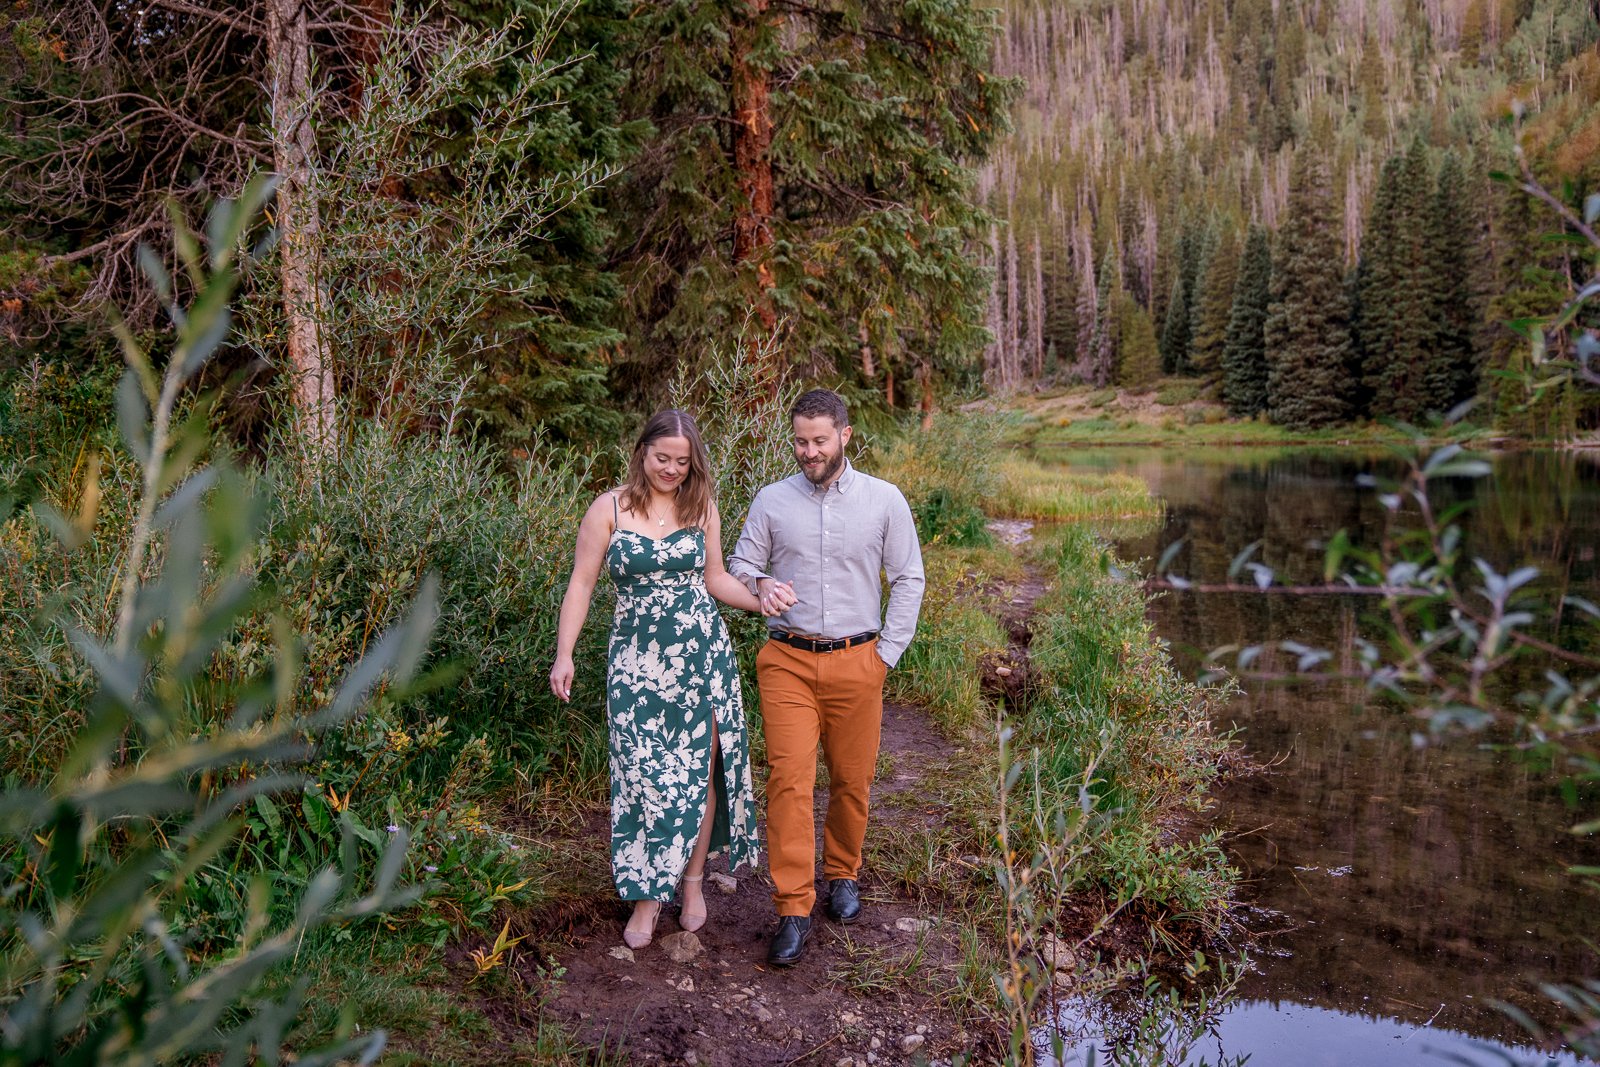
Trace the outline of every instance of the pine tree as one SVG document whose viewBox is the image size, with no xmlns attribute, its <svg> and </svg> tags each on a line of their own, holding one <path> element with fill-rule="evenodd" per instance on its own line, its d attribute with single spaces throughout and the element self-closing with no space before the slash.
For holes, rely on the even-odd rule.
<svg viewBox="0 0 1600 1067">
<path fill-rule="evenodd" d="M 1221 371 L 1240 264 L 1240 250 L 1237 236 L 1230 230 L 1225 230 L 1200 279 L 1200 296 L 1196 302 L 1192 322 L 1191 366 L 1195 373 L 1210 376 Z"/>
<path fill-rule="evenodd" d="M 1419 137 L 1402 157 L 1387 161 L 1362 252 L 1369 265 L 1357 287 L 1361 318 L 1356 327 L 1362 351 L 1363 383 L 1371 397 L 1372 413 L 1416 423 L 1429 413 L 1447 409 L 1449 384 L 1438 368 L 1439 264 L 1433 261 L 1428 236 L 1435 192 L 1424 145 Z"/>
<path fill-rule="evenodd" d="M 1170 297 L 1166 305 L 1160 337 L 1161 371 L 1167 374 L 1185 374 L 1189 372 L 1193 307 L 1197 297 L 1197 281 L 1200 260 L 1204 254 L 1205 235 L 1199 226 L 1189 223 L 1182 226 L 1176 257 Z"/>
<path fill-rule="evenodd" d="M 1222 351 L 1222 396 L 1231 415 L 1244 418 L 1252 417 L 1267 407 L 1267 365 L 1264 328 L 1271 298 L 1272 264 L 1271 242 L 1264 227 L 1251 226 L 1241 258 Z"/>
<path fill-rule="evenodd" d="M 471 403 L 480 425 L 507 448 L 530 448 L 534 442 L 594 442 L 615 440 L 626 428 L 609 389 L 607 351 L 624 337 L 617 328 L 620 285 L 603 258 L 616 233 L 597 196 L 588 194 L 550 218 L 545 239 L 529 245 L 513 265 L 503 289 L 512 296 L 496 295 L 485 314 L 486 324 L 512 340 L 473 356 L 479 370 Z M 619 27 L 631 9 L 623 0 L 589 0 L 565 17 L 551 54 L 579 56 L 541 87 L 543 106 L 534 118 L 539 134 L 519 146 L 518 163 L 532 172 L 553 174 L 579 167 L 588 159 L 603 167 L 621 166 L 643 129 L 623 127 L 617 97 L 628 76 L 618 61 Z M 453 12 L 474 24 L 497 29 L 515 20 L 522 27 L 537 27 L 549 16 L 550 0 L 455 0 Z M 502 87 L 515 84 L 517 64 L 509 61 L 495 74 Z"/>
<path fill-rule="evenodd" d="M 1548 225 L 1537 204 L 1519 189 L 1509 185 L 1500 187 L 1495 203 L 1494 222 L 1498 252 L 1496 294 L 1489 303 L 1489 319 L 1502 323 L 1549 315 L 1561 306 L 1566 297 L 1568 280 L 1560 268 L 1559 253 L 1553 253 L 1544 239 Z M 1516 437 L 1564 439 L 1573 433 L 1575 416 L 1568 383 L 1550 384 L 1551 369 L 1531 364 L 1528 340 L 1504 326 L 1494 336 L 1494 342 L 1487 354 L 1495 429 Z"/>
<path fill-rule="evenodd" d="M 1391 156 L 1383 165 L 1370 208 L 1351 287 L 1351 331 L 1356 353 L 1359 388 L 1353 395 L 1352 414 L 1357 417 L 1369 414 L 1388 414 L 1387 406 L 1374 411 L 1373 400 L 1382 388 L 1390 356 L 1389 347 L 1394 334 L 1394 312 L 1393 295 L 1398 285 L 1395 245 L 1397 224 L 1396 217 L 1402 162 L 1400 156 Z"/>
<path fill-rule="evenodd" d="M 1483 252 L 1478 246 L 1479 223 L 1467 193 L 1467 176 L 1458 154 L 1449 151 L 1441 165 L 1428 223 L 1428 257 L 1437 272 L 1434 358 L 1430 375 L 1430 388 L 1445 411 L 1477 395 L 1480 369 L 1474 346 L 1474 332 L 1485 311 L 1471 284 L 1472 265 Z"/>
<path fill-rule="evenodd" d="M 635 7 L 626 24 L 624 118 L 648 121 L 654 129 L 608 199 L 618 236 L 611 249 L 629 298 L 619 319 L 628 339 L 613 378 L 626 397 L 654 398 L 679 368 L 687 369 L 738 332 L 751 308 L 768 301 L 787 328 L 783 346 L 803 376 L 845 381 L 845 392 L 892 398 L 889 382 L 952 383 L 973 372 L 982 349 L 989 274 L 973 251 L 988 223 L 973 197 L 970 168 L 984 160 L 1005 127 L 1015 82 L 990 76 L 996 27 L 992 14 L 955 0 L 905 5 L 849 0 L 832 5 L 776 5 L 752 22 L 748 0 L 665 0 Z M 733 115 L 728 77 L 736 67 L 765 75 L 772 194 L 770 215 L 755 221 L 771 235 L 744 257 L 730 255 L 729 237 L 739 219 L 751 220 L 747 175 L 734 154 L 734 136 L 747 117 Z M 860 375 L 863 324 L 882 380 L 870 383 Z"/>
<path fill-rule="evenodd" d="M 1342 423 L 1349 414 L 1347 370 L 1350 349 L 1348 313 L 1339 222 L 1326 163 L 1315 149 L 1305 148 L 1297 152 L 1291 178 L 1287 217 L 1280 233 L 1280 246 L 1271 284 L 1272 301 L 1265 327 L 1268 362 L 1268 409 L 1273 421 L 1299 430 Z"/>
<path fill-rule="evenodd" d="M 1124 293 L 1121 283 L 1121 269 L 1117 250 L 1114 245 L 1107 249 L 1099 265 L 1099 283 L 1096 302 L 1095 326 L 1090 345 L 1092 383 L 1099 386 L 1110 384 L 1115 374 L 1120 341 L 1119 331 L 1121 324 L 1117 311 Z"/>
<path fill-rule="evenodd" d="M 1115 310 L 1120 338 L 1117 360 L 1116 384 L 1135 391 L 1151 386 L 1160 372 L 1160 358 L 1155 331 L 1149 315 L 1131 294 L 1122 293 Z"/>
</svg>

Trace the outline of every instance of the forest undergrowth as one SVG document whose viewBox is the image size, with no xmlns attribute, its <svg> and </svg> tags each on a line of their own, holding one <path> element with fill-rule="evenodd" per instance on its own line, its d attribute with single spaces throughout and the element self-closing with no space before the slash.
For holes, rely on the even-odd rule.
<svg viewBox="0 0 1600 1067">
<path fill-rule="evenodd" d="M 392 1028 L 397 1047 L 432 1060 L 469 1062 L 485 1022 L 438 969 L 466 982 L 491 981 L 517 947 L 506 917 L 552 905 L 573 889 L 570 860 L 516 829 L 553 805 L 596 806 L 604 797 L 604 728 L 599 704 L 602 624 L 586 628 L 577 689 L 593 698 L 559 710 L 544 685 L 575 521 L 613 459 L 540 448 L 515 467 L 470 441 L 369 427 L 320 463 L 283 448 L 257 461 L 209 441 L 204 405 L 177 405 L 189 459 L 236 467 L 257 530 L 226 533 L 243 563 L 236 612 L 210 635 L 175 703 L 171 743 L 197 742 L 234 728 L 221 694 L 255 692 L 285 654 L 298 665 L 292 686 L 275 694 L 282 715 L 314 718 L 423 588 L 437 588 L 437 619 L 424 663 L 434 682 L 405 696 L 378 679 L 371 708 L 320 734 L 294 789 L 259 791 L 233 810 L 238 835 L 195 864 L 183 892 L 165 901 L 163 916 L 199 968 L 226 957 L 255 924 L 288 922 L 297 906 L 289 889 L 352 857 L 366 877 L 396 839 L 409 839 L 394 874 L 420 897 L 386 915 L 339 921 L 305 936 L 292 968 L 263 971 L 261 989 L 287 989 L 290 973 L 309 978 L 311 994 L 285 1047 L 309 1048 L 359 1026 Z M 1089 896 L 1160 919 L 1152 929 L 1204 928 L 1226 899 L 1230 883 L 1213 842 L 1177 846 L 1162 840 L 1159 811 L 1199 803 L 1218 749 L 1203 728 L 1204 695 L 1178 682 L 1151 643 L 1139 596 L 1111 580 L 1093 541 L 1071 534 L 1041 562 L 1061 588 L 1038 646 L 1039 694 L 1012 727 L 1030 748 L 1031 801 L 1012 808 L 1025 850 L 996 854 L 998 757 L 961 786 L 952 856 L 984 855 L 994 871 L 962 904 L 990 976 L 1005 969 L 1006 873 L 1063 846 L 1093 857 L 1045 894 L 1052 901 Z M 6 791 L 49 788 L 105 701 L 105 681 L 71 636 L 115 631 L 124 566 L 146 485 L 135 449 L 117 442 L 113 397 L 76 382 L 13 379 L 5 397 L 4 525 L 0 527 L 0 682 Z M 1004 641 L 985 591 L 1020 574 L 1016 557 L 990 543 L 981 508 L 1018 485 L 1016 460 L 1003 462 L 994 420 L 949 418 L 927 431 L 875 432 L 857 461 L 906 487 L 927 548 L 933 595 L 890 697 L 924 705 L 945 731 L 994 736 L 993 707 L 980 689 L 976 655 Z M 755 486 L 787 473 L 776 405 L 750 414 L 705 413 L 723 476 L 722 509 L 735 529 Z M 157 529 L 141 582 L 178 567 L 214 594 L 216 546 L 192 557 Z M 40 857 L 15 843 L 5 850 L 10 899 L 24 904 L 42 891 Z M 545 1063 L 583 1054 L 553 1025 L 518 1038 L 521 1053 Z M 247 761 L 191 784 L 210 800 L 226 800 L 226 783 L 267 773 L 268 765 Z M 1001 1020 L 1004 1000 L 1038 992 L 974 979 L 968 995 Z M 113 865 L 125 838 L 107 825 L 77 844 Z M 749 674 L 760 621 L 732 618 Z M 679 386 L 686 401 L 735 384 L 697 381 Z M 1033 912 L 1028 939 L 1057 922 L 1050 910 Z M 136 766 L 148 750 L 134 744 L 112 758 Z M 1058 816 L 1074 825 L 1068 839 L 1047 840 Z M 11 971 L 9 996 L 28 990 L 23 972 Z M 1127 508 L 1125 485 L 1107 498 L 1113 512 Z"/>
</svg>

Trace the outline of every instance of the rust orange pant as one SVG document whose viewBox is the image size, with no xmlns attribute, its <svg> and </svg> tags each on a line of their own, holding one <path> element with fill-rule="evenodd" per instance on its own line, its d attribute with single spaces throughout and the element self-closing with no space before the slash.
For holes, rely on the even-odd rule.
<svg viewBox="0 0 1600 1067">
<path fill-rule="evenodd" d="M 820 741 L 831 781 L 823 841 L 824 874 L 827 880 L 858 877 L 867 822 L 870 792 L 880 743 L 883 709 L 883 683 L 888 669 L 878 655 L 875 641 L 836 652 L 815 653 L 770 640 L 758 652 L 757 667 L 769 767 L 767 787 L 768 862 L 774 885 L 774 901 L 778 915 L 807 916 L 815 904 L 815 859 L 814 798 L 817 747 Z"/>
</svg>

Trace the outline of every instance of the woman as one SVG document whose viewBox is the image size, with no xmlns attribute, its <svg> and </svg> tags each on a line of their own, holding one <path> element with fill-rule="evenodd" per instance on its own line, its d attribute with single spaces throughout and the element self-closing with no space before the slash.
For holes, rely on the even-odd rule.
<svg viewBox="0 0 1600 1067">
<path fill-rule="evenodd" d="M 706 451 L 694 419 L 680 410 L 664 410 L 648 419 L 631 454 L 625 485 L 599 495 L 580 522 L 573 570 L 561 609 L 551 687 L 558 699 L 569 702 L 574 674 L 573 650 L 603 564 L 616 586 L 617 599 L 608 652 L 607 693 L 612 810 L 611 839 L 614 879 L 621 898 L 635 903 L 623 940 L 632 949 L 649 945 L 662 906 L 682 878 L 681 927 L 693 932 L 706 922 L 703 870 L 709 852 L 727 847 L 730 870 L 757 859 L 754 804 L 739 677 L 732 644 L 712 598 L 737 608 L 760 611 L 758 598 L 724 570 L 719 520 Z"/>
</svg>

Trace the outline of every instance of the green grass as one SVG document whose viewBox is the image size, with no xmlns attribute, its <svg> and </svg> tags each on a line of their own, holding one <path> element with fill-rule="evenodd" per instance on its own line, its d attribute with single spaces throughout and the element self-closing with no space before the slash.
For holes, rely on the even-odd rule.
<svg viewBox="0 0 1600 1067">
<path fill-rule="evenodd" d="M 1205 389 L 1205 382 L 1193 379 L 1172 379 L 1161 385 L 1157 390 L 1155 398 L 1156 403 L 1165 406 L 1177 406 L 1189 403 L 1199 397 Z"/>
<path fill-rule="evenodd" d="M 1043 683 L 1041 695 L 1022 724 L 1022 743 L 1039 747 L 1041 780 L 1067 803 L 1093 759 L 1096 809 L 1107 821 L 1093 851 L 1094 863 L 1080 874 L 1102 883 L 1123 904 L 1139 901 L 1155 906 L 1163 918 L 1190 918 L 1205 926 L 1213 924 L 1232 893 L 1233 875 L 1211 837 L 1180 845 L 1164 841 L 1161 829 L 1177 811 L 1202 811 L 1230 740 L 1213 726 L 1212 714 L 1230 695 L 1224 690 L 1201 688 L 1182 678 L 1155 637 L 1145 614 L 1145 594 L 1139 585 L 1113 576 L 1111 552 L 1082 528 L 1063 527 L 1037 546 L 1038 559 L 1052 569 L 1056 589 L 1040 602 L 1031 657 Z"/>
<path fill-rule="evenodd" d="M 1162 515 L 1162 505 L 1143 480 L 1129 474 L 1069 471 L 1059 467 L 1051 467 L 1014 455 L 1000 465 L 1003 480 L 1000 490 L 991 500 L 990 511 L 994 517 L 1066 521 L 1099 520 Z"/>
<path fill-rule="evenodd" d="M 989 721 L 991 712 L 980 690 L 975 663 L 983 651 L 1004 649 L 1007 639 L 994 617 L 985 611 L 980 599 L 984 587 L 1020 575 L 1019 562 L 1009 551 L 997 548 L 957 548 L 940 545 L 925 549 L 924 562 L 929 591 L 923 602 L 917 636 L 887 680 L 886 695 L 889 700 L 922 704 L 947 736 L 960 737 Z"/>
<path fill-rule="evenodd" d="M 541 990 L 529 988 L 520 966 L 503 968 L 473 982 L 469 980 L 470 964 L 460 973 L 445 969 L 436 957 L 405 950 L 395 938 L 365 938 L 344 945 L 327 941 L 303 952 L 299 970 L 321 994 L 309 997 L 295 1036 L 297 1046 L 331 1038 L 348 1019 L 359 1020 L 363 1030 L 384 1029 L 389 1037 L 382 1063 L 400 1065 L 490 1065 L 514 1062 L 535 1067 L 587 1067 L 603 1062 L 548 1013 L 540 1002 Z M 493 1020 L 488 1013 L 495 1000 L 509 1003 Z M 504 1018 L 516 1018 L 517 1026 L 507 1028 Z"/>
<path fill-rule="evenodd" d="M 1270 445 L 1313 444 L 1331 445 L 1405 443 L 1412 439 L 1401 432 L 1376 424 L 1354 425 L 1307 431 L 1294 429 L 1256 420 L 1235 420 L 1189 424 L 1169 417 L 1158 423 L 1146 423 L 1130 418 L 1116 420 L 1098 417 L 1071 421 L 1065 425 L 1042 422 L 1027 423 L 1017 432 L 1014 441 L 1040 448 L 1075 445 L 1236 444 Z"/>
</svg>

